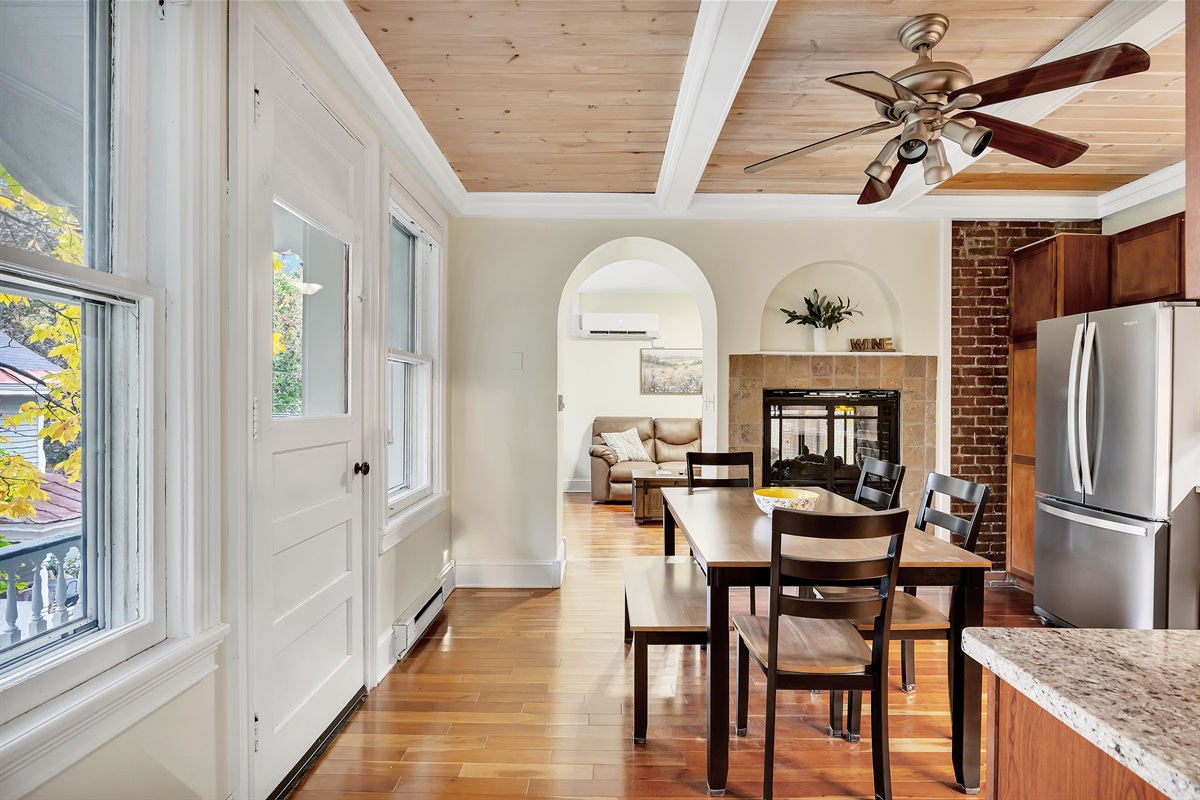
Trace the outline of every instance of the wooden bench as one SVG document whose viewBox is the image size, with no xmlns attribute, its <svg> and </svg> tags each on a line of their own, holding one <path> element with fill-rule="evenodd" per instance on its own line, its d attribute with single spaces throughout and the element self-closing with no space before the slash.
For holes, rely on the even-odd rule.
<svg viewBox="0 0 1200 800">
<path fill-rule="evenodd" d="M 707 644 L 707 592 L 705 576 L 692 557 L 631 556 L 623 559 L 625 591 L 625 642 L 632 642 L 634 655 L 634 740 L 636 744 L 645 744 L 648 722 L 648 645 Z"/>
</svg>

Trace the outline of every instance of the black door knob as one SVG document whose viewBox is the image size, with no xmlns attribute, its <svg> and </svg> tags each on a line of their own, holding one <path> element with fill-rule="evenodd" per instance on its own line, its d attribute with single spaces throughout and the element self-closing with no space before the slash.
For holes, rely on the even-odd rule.
<svg viewBox="0 0 1200 800">
<path fill-rule="evenodd" d="M 368 475 L 370 470 L 370 466 L 368 462 L 364 462 L 360 463 L 355 463 L 353 470 L 356 475 L 360 474 L 364 476 Z"/>
</svg>

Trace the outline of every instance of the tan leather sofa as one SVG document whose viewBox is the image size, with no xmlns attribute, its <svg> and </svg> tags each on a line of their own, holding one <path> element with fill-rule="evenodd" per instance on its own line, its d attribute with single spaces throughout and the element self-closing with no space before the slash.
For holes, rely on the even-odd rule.
<svg viewBox="0 0 1200 800">
<path fill-rule="evenodd" d="M 690 418 L 598 417 L 593 421 L 591 456 L 591 498 L 595 502 L 632 500 L 632 471 L 646 469 L 669 469 L 681 472 L 686 468 L 686 451 L 700 451 L 701 420 Z M 606 446 L 600 434 L 626 431 L 632 428 L 638 430 L 643 445 L 652 462 L 630 461 L 617 462 L 615 453 Z"/>
</svg>

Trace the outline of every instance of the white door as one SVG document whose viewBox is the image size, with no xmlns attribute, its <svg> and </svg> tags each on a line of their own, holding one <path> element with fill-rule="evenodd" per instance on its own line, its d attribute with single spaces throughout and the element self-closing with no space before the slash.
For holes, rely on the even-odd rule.
<svg viewBox="0 0 1200 800">
<path fill-rule="evenodd" d="M 256 108 L 251 169 L 264 177 L 255 190 L 252 277 L 252 376 L 255 424 L 251 500 L 251 646 L 252 702 L 255 713 L 254 795 L 263 798 L 278 785 L 362 687 L 364 675 L 362 529 L 362 477 L 355 468 L 362 449 L 359 361 L 365 150 L 296 77 L 261 38 L 256 38 L 254 57 Z"/>
</svg>

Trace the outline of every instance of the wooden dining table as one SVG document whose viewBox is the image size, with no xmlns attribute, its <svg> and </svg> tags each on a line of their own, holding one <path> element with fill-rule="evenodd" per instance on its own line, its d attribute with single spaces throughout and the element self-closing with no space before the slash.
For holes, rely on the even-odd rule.
<svg viewBox="0 0 1200 800">
<path fill-rule="evenodd" d="M 759 510 L 750 488 L 714 488 L 689 490 L 682 487 L 664 489 L 664 555 L 675 555 L 676 527 L 682 532 L 707 578 L 707 783 L 710 796 L 723 796 L 728 778 L 730 722 L 730 677 L 729 588 L 745 586 L 764 586 L 770 584 L 771 517 Z M 951 623 L 948 662 L 952 724 L 952 760 L 958 785 L 967 794 L 977 794 L 980 787 L 982 712 L 982 667 L 962 651 L 962 630 L 983 624 L 984 577 L 992 562 L 923 531 L 911 530 L 905 535 L 898 580 L 900 586 L 953 586 L 949 618 Z M 851 541 L 837 542 L 809 540 L 786 547 L 784 552 L 801 555 L 805 547 L 819 546 L 821 559 L 857 559 L 870 554 L 871 543 Z M 819 494 L 816 510 L 826 513 L 861 513 L 865 507 L 849 499 L 817 487 L 805 487 Z"/>
</svg>

